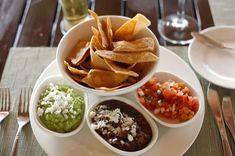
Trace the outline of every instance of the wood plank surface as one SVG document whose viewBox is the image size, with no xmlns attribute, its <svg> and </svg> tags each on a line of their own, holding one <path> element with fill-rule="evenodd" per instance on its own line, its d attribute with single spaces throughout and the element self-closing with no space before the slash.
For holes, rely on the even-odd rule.
<svg viewBox="0 0 235 156">
<path fill-rule="evenodd" d="M 10 53 L 6 65 L 6 70 L 4 70 L 3 76 L 1 80 L 1 85 L 6 86 L 11 88 L 12 106 L 12 111 L 9 117 L 1 124 L 2 128 L 0 132 L 0 155 L 9 155 L 13 141 L 17 128 L 16 118 L 17 114 L 18 102 L 19 91 L 21 87 L 33 87 L 35 83 L 39 76 L 42 72 L 55 57 L 56 48 L 13 48 Z M 205 115 L 203 124 L 200 132 L 198 136 L 193 144 L 187 151 L 183 156 L 223 156 L 223 152 L 222 147 L 220 136 L 209 107 L 206 100 L 205 102 Z M 46 154 L 37 142 L 30 125 L 27 125 L 22 131 L 20 135 L 18 149 L 18 156 L 23 156 L 27 155 L 31 156 L 46 156 Z M 185 61 L 189 63 L 188 56 L 187 47 L 166 47 L 170 49 Z M 235 102 L 235 90 L 232 90 L 220 88 L 219 93 L 221 98 L 225 94 L 232 96 L 232 101 Z M 205 98 L 208 83 L 205 79 L 198 75 L 197 75 L 202 87 Z M 232 139 L 232 137 L 228 132 L 229 140 L 231 144 L 232 151 L 235 151 L 235 145 Z M 181 140 L 172 140 L 177 143 Z M 235 106 L 232 107 L 235 113 Z M 31 66 L 26 65 L 31 63 Z M 22 72 L 23 69 L 26 72 Z M 170 149 L 175 147 L 169 147 Z"/>
<path fill-rule="evenodd" d="M 1 80 L 1 85 L 4 86 L 9 87 L 11 92 L 11 112 L 9 116 L 1 123 L 0 128 L 0 156 L 9 156 L 18 126 L 16 119 L 17 117 L 18 104 L 20 88 L 33 87 L 36 81 L 42 72 L 49 64 L 55 57 L 56 48 L 50 49 L 52 48 L 14 48 L 10 50 L 10 52 L 7 61 L 5 70 Z M 17 150 L 17 156 L 47 156 L 47 154 L 42 150 L 35 137 L 32 131 L 31 125 L 27 124 L 22 130 L 19 138 Z"/>
<path fill-rule="evenodd" d="M 208 27 L 214 26 L 214 22 L 212 16 L 212 15 L 208 1 L 209 0 L 193 0 L 196 1 L 198 6 L 198 10 L 200 14 L 201 24 L 201 28 L 202 30 Z"/>
<path fill-rule="evenodd" d="M 158 4 L 156 0 L 148 0 L 148 2 L 141 0 L 127 0 L 126 9 L 126 16 L 128 16 L 132 18 L 134 16 L 138 13 L 140 13 L 146 16 L 151 22 L 151 23 L 150 27 L 149 27 L 156 36 L 158 39 L 159 37 L 159 35 L 157 29 L 157 21 L 159 17 L 159 15 Z"/>
<path fill-rule="evenodd" d="M 57 46 L 62 36 L 60 29 L 60 22 L 62 18 L 62 11 L 58 11 L 59 8 L 57 4 L 59 2 L 56 0 L 19 0 L 15 1 L 11 0 L 0 0 L 1 21 L 0 24 L 0 44 L 1 51 L 0 56 L 0 77 L 2 72 L 7 55 L 10 47 L 14 44 L 14 46 Z M 155 34 L 159 39 L 159 40 L 163 45 L 164 42 L 159 36 L 157 29 L 157 21 L 161 16 L 165 16 L 176 11 L 177 5 L 177 0 L 149 0 L 147 5 L 145 1 L 139 0 L 96 0 L 95 6 L 94 10 L 100 15 L 105 15 L 109 14 L 118 15 L 123 15 L 127 16 L 132 17 L 138 12 L 142 13 L 148 17 L 151 20 L 152 24 L 150 28 Z M 207 0 L 186 0 L 186 10 L 187 14 L 195 16 L 201 20 L 203 29 L 210 26 L 214 25 L 210 10 L 209 4 Z M 16 33 L 17 28 L 18 28 L 18 32 Z M 194 7 L 194 10 L 191 8 Z M 28 3 L 29 5 L 27 9 Z"/>
<path fill-rule="evenodd" d="M 121 5 L 122 1 L 120 0 L 96 0 L 95 3 L 95 12 L 99 15 L 120 15 L 121 13 Z"/>
<path fill-rule="evenodd" d="M 63 36 L 63 35 L 60 28 L 60 23 L 63 18 L 63 14 L 62 9 L 60 5 L 58 5 L 57 8 L 56 17 L 53 24 L 54 28 L 52 31 L 51 36 L 51 41 L 50 46 L 58 46 L 58 45 L 60 41 Z"/>
<path fill-rule="evenodd" d="M 57 0 L 31 0 L 30 8 L 27 14 L 26 20 L 23 24 L 22 32 L 21 33 L 18 41 L 17 42 L 17 46 L 49 46 L 51 37 L 51 30 L 56 12 Z"/>
<path fill-rule="evenodd" d="M 14 41 L 16 34 L 18 26 L 19 21 L 20 23 L 21 18 L 21 14 L 23 13 L 26 2 L 26 0 L 0 0 L 0 79 L 2 74 L 6 59 L 8 55 L 9 49 L 12 45 Z"/>
</svg>

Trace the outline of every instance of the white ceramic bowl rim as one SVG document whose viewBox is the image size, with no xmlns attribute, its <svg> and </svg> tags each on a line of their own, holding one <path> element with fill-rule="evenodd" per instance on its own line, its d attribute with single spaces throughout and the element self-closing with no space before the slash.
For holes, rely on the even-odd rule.
<svg viewBox="0 0 235 156">
<path fill-rule="evenodd" d="M 63 70 L 64 68 L 63 61 L 61 61 L 61 55 L 60 49 L 62 49 L 63 45 L 64 42 L 69 38 L 68 36 L 81 27 L 85 24 L 89 22 L 94 21 L 94 19 L 93 18 L 86 21 L 80 23 L 75 26 L 66 33 L 63 37 L 59 43 L 57 50 L 56 57 L 57 63 L 60 71 L 63 76 L 76 88 L 85 92 L 98 95 L 107 96 L 111 96 L 124 94 L 135 90 L 135 89 L 139 87 L 149 80 L 156 70 L 157 69 L 157 65 L 159 60 L 154 64 L 152 68 L 149 72 L 149 73 L 136 83 L 130 86 L 118 89 L 113 91 L 109 91 L 99 90 L 83 86 L 75 81 Z M 156 43 L 156 51 L 158 56 L 160 57 L 159 49 L 159 45 L 158 41 L 156 37 L 153 33 L 149 28 L 146 28 L 145 31 L 147 31 L 149 35 L 153 38 Z M 129 17 L 113 15 L 107 15 L 103 16 L 99 16 L 100 19 L 103 19 L 109 17 L 112 21 L 112 18 L 117 19 L 126 20 L 130 19 Z"/>
<path fill-rule="evenodd" d="M 33 92 L 35 93 L 33 99 L 31 99 L 32 103 L 31 102 L 32 108 L 32 114 L 36 123 L 41 129 L 49 134 L 50 134 L 57 137 L 66 137 L 71 136 L 76 134 L 81 130 L 84 125 L 85 121 L 85 116 L 87 107 L 86 103 L 87 104 L 85 95 L 81 92 L 76 89 L 70 85 L 69 84 L 63 77 L 59 75 L 54 75 L 56 76 L 51 76 L 46 79 L 39 84 L 37 88 L 36 89 L 35 87 Z M 46 88 L 50 82 L 58 84 L 59 83 L 65 84 L 74 89 L 74 91 L 78 92 L 82 97 L 83 95 L 84 100 L 84 106 L 85 106 L 83 118 L 80 124 L 77 128 L 70 132 L 64 133 L 59 133 L 48 129 L 38 120 L 40 120 L 37 114 L 36 109 L 38 102 L 40 96 L 43 90 L 46 89 Z"/>
<path fill-rule="evenodd" d="M 113 96 L 115 97 L 106 97 L 102 98 L 90 107 L 87 112 L 86 116 L 86 120 L 89 128 L 93 134 L 94 135 L 95 135 L 98 140 L 111 150 L 117 153 L 117 154 L 129 156 L 138 155 L 142 154 L 147 151 L 156 143 L 158 136 L 158 129 L 156 124 L 151 117 L 136 104 L 133 101 L 123 97 L 117 96 Z M 135 109 L 142 114 L 149 124 L 152 130 L 152 138 L 149 144 L 144 148 L 140 150 L 132 152 L 124 151 L 117 148 L 111 145 L 107 142 L 92 129 L 90 125 L 90 121 L 89 112 L 102 102 L 106 101 L 110 101 L 108 100 L 118 100 L 123 102 Z"/>
<path fill-rule="evenodd" d="M 201 108 L 200 102 L 198 99 L 199 107 L 197 113 L 189 120 L 179 123 L 169 123 L 165 121 L 162 120 L 156 116 L 148 110 L 139 102 L 138 95 L 137 91 L 135 91 L 135 94 L 136 100 L 141 107 L 156 121 L 162 125 L 167 126 L 165 127 L 177 128 L 182 127 L 191 123 L 196 119 L 199 113 Z M 194 88 L 185 80 L 179 76 L 175 74 L 171 73 L 167 71 L 159 71 L 154 74 L 155 75 L 157 76 L 168 75 L 167 79 L 168 81 L 169 77 L 173 77 L 171 78 L 177 82 L 182 81 L 180 82 L 184 82 L 187 87 L 189 87 L 190 91 L 194 94 L 192 95 L 198 98 L 198 94 Z"/>
</svg>

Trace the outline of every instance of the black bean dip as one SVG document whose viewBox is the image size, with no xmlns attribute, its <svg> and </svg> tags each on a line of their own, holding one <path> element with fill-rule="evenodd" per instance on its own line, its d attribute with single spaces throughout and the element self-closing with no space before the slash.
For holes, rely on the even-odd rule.
<svg viewBox="0 0 235 156">
<path fill-rule="evenodd" d="M 136 151 L 140 150 L 144 148 L 148 145 L 151 140 L 152 136 L 152 131 L 150 126 L 142 114 L 132 107 L 121 101 L 117 100 L 108 100 L 101 103 L 95 107 L 95 109 L 90 112 L 89 115 L 91 119 L 91 127 L 105 140 L 110 144 L 115 147 L 121 150 L 128 151 Z"/>
</svg>

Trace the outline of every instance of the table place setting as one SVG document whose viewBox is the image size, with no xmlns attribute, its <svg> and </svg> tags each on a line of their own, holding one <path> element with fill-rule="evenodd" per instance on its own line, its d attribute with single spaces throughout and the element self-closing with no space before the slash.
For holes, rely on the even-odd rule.
<svg viewBox="0 0 235 156">
<path fill-rule="evenodd" d="M 198 33 L 194 32 L 191 33 L 194 38 L 194 40 L 190 43 L 188 56 L 191 64 L 194 69 L 202 76 L 209 81 L 207 92 L 207 100 L 209 105 L 220 134 L 223 148 L 223 153 L 228 156 L 233 155 L 230 144 L 228 140 L 228 136 L 225 125 L 226 125 L 232 137 L 234 138 L 235 124 L 235 119 L 233 111 L 232 101 L 230 96 L 226 94 L 226 90 L 231 89 L 235 89 L 235 76 L 233 71 L 231 67 L 235 66 L 234 65 L 235 55 L 233 55 L 235 49 L 234 45 L 235 41 L 235 37 L 233 34 L 235 27 L 231 26 L 221 26 L 217 27 L 211 27 L 204 30 Z M 221 101 L 219 95 L 219 90 L 222 86 L 224 91 L 222 97 Z"/>
<path fill-rule="evenodd" d="M 229 130 L 233 137 L 234 142 L 235 140 L 235 119 L 233 111 L 231 97 L 229 96 L 223 96 L 222 103 L 222 110 L 225 121 L 226 124 Z"/>
<path fill-rule="evenodd" d="M 29 29 L 32 26 L 24 27 L 33 22 L 29 20 L 38 6 L 28 0 L 24 5 L 22 19 L 17 29 L 13 47 L 5 55 L 5 49 L 0 62 L 1 77 L 0 86 L 0 155 L 19 156 L 64 156 L 68 155 L 73 156 L 79 155 L 88 156 L 139 156 L 146 155 L 153 156 L 157 155 L 176 156 L 180 155 L 189 156 L 203 155 L 214 156 L 235 156 L 235 74 L 233 68 L 235 64 L 235 26 L 223 25 L 214 25 L 215 12 L 210 10 L 212 0 L 202 2 L 193 0 L 163 1 L 156 1 L 150 0 L 147 8 L 141 0 L 136 0 L 134 4 L 131 0 L 100 1 L 88 0 L 58 0 L 47 2 L 47 7 L 53 10 L 53 14 L 44 10 L 48 13 L 43 30 L 52 21 L 49 32 L 40 31 L 39 37 L 34 38 L 34 33 L 39 33 L 35 25 L 35 32 L 30 29 L 32 36 L 30 41 L 35 47 L 15 47 L 20 44 L 24 45 L 25 28 Z M 44 47 L 49 33 L 48 45 L 56 47 Z M 0 5 L 0 10 L 5 7 L 5 3 Z M 41 44 L 33 44 L 39 43 L 42 38 L 45 42 Z M 41 0 L 37 4 L 47 1 Z M 25 38 L 25 43 L 29 39 Z"/>
<path fill-rule="evenodd" d="M 16 49 L 12 49 L 9 58 L 17 64 L 17 60 L 26 61 L 30 57 L 32 62 L 36 62 L 41 65 L 36 67 L 32 66 L 27 66 L 25 70 L 30 72 L 33 68 L 35 72 L 30 75 L 31 79 L 27 79 L 26 75 L 23 72 L 18 75 L 18 80 L 28 80 L 25 82 L 29 85 L 33 82 L 37 80 L 39 81 L 34 85 L 36 86 L 47 77 L 49 77 L 58 74 L 58 67 L 55 61 L 52 61 L 55 57 L 56 48 L 18 48 Z M 204 154 L 210 155 L 211 151 L 207 148 L 216 149 L 216 150 L 211 152 L 215 155 L 219 153 L 222 154 L 224 153 L 220 149 L 222 145 L 220 139 L 212 114 L 210 114 L 209 109 L 207 105 L 205 105 L 205 118 L 200 118 L 197 122 L 199 126 L 190 126 L 188 130 L 179 129 L 181 134 L 180 136 L 184 136 L 184 133 L 189 132 L 186 136 L 196 139 L 189 149 L 184 155 L 186 155 L 193 150 L 199 151 L 199 153 Z M 162 47 L 161 46 L 161 51 L 165 51 L 164 52 L 163 58 L 159 64 L 159 69 L 171 71 L 175 73 L 184 77 L 184 79 L 194 86 L 198 86 L 195 88 L 200 91 L 200 84 L 201 82 L 204 95 L 201 97 L 206 97 L 206 93 L 208 82 L 203 78 L 197 75 L 200 81 L 199 83 L 196 77 L 188 73 L 192 73 L 191 68 L 186 66 L 185 62 L 180 59 L 177 55 L 181 56 L 188 63 L 187 56 L 187 48 L 183 47 L 169 47 L 170 51 Z M 35 154 L 46 155 L 45 149 L 50 150 L 58 150 L 56 147 L 59 147 L 63 149 L 64 143 L 74 143 L 74 140 L 64 140 L 61 145 L 57 144 L 60 142 L 57 138 L 52 138 L 35 129 L 35 122 L 31 120 L 32 129 L 27 126 L 22 135 L 24 139 L 29 140 L 26 142 L 24 141 L 31 150 L 32 151 L 28 151 L 33 155 Z M 4 75 L 2 83 L 13 85 L 16 83 L 20 84 L 20 81 L 14 80 L 15 76 L 15 69 L 11 65 L 12 61 L 8 61 L 5 68 L 10 69 Z M 84 134 L 73 139 L 79 140 L 83 140 L 81 143 L 91 145 L 95 149 L 99 143 L 93 140 L 92 145 L 88 138 L 84 141 L 83 137 L 89 138 L 92 137 L 91 135 L 86 133 L 89 130 L 84 126 L 84 130 L 80 131 Z M 8 146 L 1 147 L 4 152 L 9 154 L 13 143 L 14 136 L 16 133 L 16 131 L 9 131 L 4 133 L 6 134 L 5 139 L 8 135 L 12 135 L 12 141 L 9 139 L 4 141 L 7 143 L 8 141 Z M 25 155 L 27 151 L 21 150 L 23 146 L 20 140 L 19 145 L 18 154 Z M 185 142 L 184 145 L 182 141 L 179 145 L 182 147 L 189 147 L 191 140 L 185 140 L 182 138 Z M 83 147 L 75 143 L 75 148 L 86 153 L 86 149 Z M 172 138 L 173 136 L 177 137 L 177 135 L 174 135 L 174 130 L 167 133 L 173 133 L 167 138 L 165 138 L 168 143 Z M 12 99 L 17 102 L 14 103 L 18 104 L 18 100 L 19 90 L 15 90 L 11 91 L 17 96 L 16 100 Z M 232 96 L 232 101 L 235 101 L 233 89 L 229 91 L 226 95 Z M 88 94 L 90 101 L 94 101 L 98 100 L 96 96 Z M 50 145 L 55 143 L 55 147 L 53 147 L 45 145 L 44 137 L 46 137 Z M 174 60 L 174 64 L 169 66 L 168 63 L 169 60 Z M 43 65 L 47 67 L 46 72 L 42 72 Z M 224 90 L 219 89 L 220 96 L 224 94 Z M 166 128 L 159 126 L 160 131 L 165 131 Z M 233 142 L 229 139 L 233 150 L 234 148 Z M 41 143 L 39 145 L 36 139 L 37 137 Z M 198 148 L 199 143 L 200 144 L 205 146 L 200 146 L 200 151 Z M 209 139 L 211 135 L 216 136 Z M 38 75 L 42 73 L 42 75 L 38 78 Z M 7 120 L 4 122 L 1 124 L 6 124 Z M 200 129 L 200 124 L 202 124 L 201 131 Z M 180 67 L 181 70 L 178 70 L 177 67 Z M 199 129 L 196 132 L 195 129 Z M 100 150 L 104 150 L 102 147 Z M 22 87 L 18 85 L 17 87 Z M 35 132 L 33 134 L 32 130 Z M 11 122 L 9 123 L 16 124 Z M 17 126 L 14 128 L 17 129 Z M 46 58 L 48 58 L 46 62 Z M 28 134 L 24 134 L 25 132 Z M 199 135 L 197 136 L 197 132 Z M 34 135 L 36 135 L 35 139 Z M 164 146 L 160 148 L 164 148 Z M 30 144 L 26 143 L 29 142 Z"/>
<path fill-rule="evenodd" d="M 18 139 L 19 141 L 20 133 L 21 131 L 24 126 L 29 123 L 29 105 L 32 89 L 25 88 L 21 88 L 23 89 L 20 89 L 20 93 L 18 101 L 19 101 L 18 106 L 18 112 L 17 119 L 18 127 L 11 150 L 10 155 L 13 156 L 17 155 Z M 0 110 L 0 124 L 5 121 L 3 121 L 11 112 L 11 106 L 12 108 L 11 99 L 10 88 L 3 87 L 5 88 L 0 88 L 0 97 L 1 101 Z M 7 130 L 5 129 L 1 129 L 1 124 L 0 126 L 0 132 Z"/>
</svg>

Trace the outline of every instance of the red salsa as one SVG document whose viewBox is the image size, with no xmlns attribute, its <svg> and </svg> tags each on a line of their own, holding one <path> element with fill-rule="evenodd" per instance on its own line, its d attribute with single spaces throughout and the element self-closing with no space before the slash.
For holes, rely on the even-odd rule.
<svg viewBox="0 0 235 156">
<path fill-rule="evenodd" d="M 199 105 L 197 98 L 193 96 L 190 90 L 184 83 L 185 82 L 175 82 L 174 80 L 170 80 L 163 82 L 158 82 L 157 77 L 153 76 L 147 83 L 141 87 L 137 89 L 138 97 L 141 104 L 156 116 L 159 117 L 167 119 L 171 121 L 182 122 L 191 119 L 196 113 L 198 111 Z"/>
</svg>

